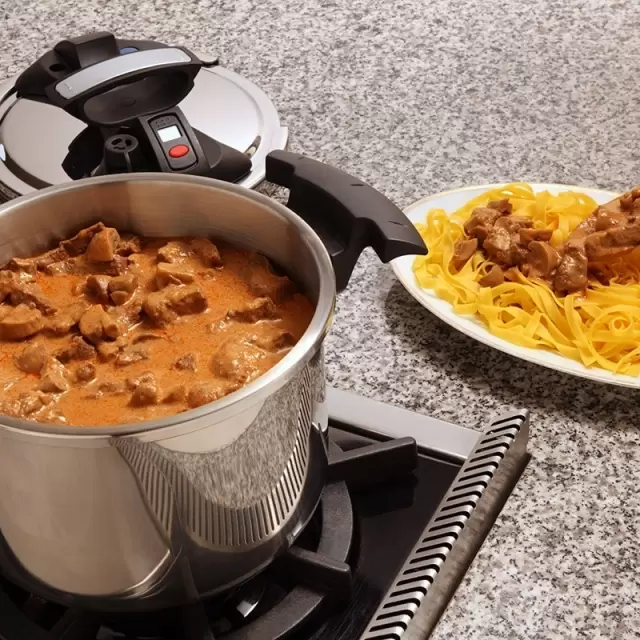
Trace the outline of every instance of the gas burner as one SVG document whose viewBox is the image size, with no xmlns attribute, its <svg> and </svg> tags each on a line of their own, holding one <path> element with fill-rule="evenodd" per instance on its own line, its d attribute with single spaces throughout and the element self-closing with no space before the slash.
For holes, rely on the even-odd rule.
<svg viewBox="0 0 640 640">
<path fill-rule="evenodd" d="M 528 430 L 526 412 L 497 420 L 481 433 L 331 390 L 330 467 L 320 506 L 294 546 L 260 574 L 226 594 L 183 608 L 140 614 L 100 614 L 61 607 L 31 595 L 0 576 L 0 640 L 382 640 L 422 640 L 433 627 L 527 461 L 526 444 Z M 442 574 L 437 593 L 429 588 L 445 563 L 450 568 Z M 389 439 L 406 432 L 416 437 Z M 416 627 L 409 625 L 414 618 L 420 619 Z"/>
</svg>

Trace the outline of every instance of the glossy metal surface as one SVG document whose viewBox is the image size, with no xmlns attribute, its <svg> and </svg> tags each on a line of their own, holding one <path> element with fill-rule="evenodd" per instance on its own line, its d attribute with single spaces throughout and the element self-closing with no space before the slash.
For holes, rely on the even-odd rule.
<svg viewBox="0 0 640 640">
<path fill-rule="evenodd" d="M 414 438 L 431 452 L 463 462 L 467 459 L 477 444 L 479 432 L 471 429 L 408 410 L 401 407 L 381 402 L 339 389 L 328 387 L 327 392 L 328 405 L 330 406 L 332 420 L 354 426 L 368 433 L 376 433 L 388 438 L 400 438 L 409 436 Z"/>
<path fill-rule="evenodd" d="M 0 209 L 0 264 L 13 256 L 35 253 L 95 220 L 146 236 L 213 235 L 266 254 L 296 279 L 317 306 L 305 336 L 279 364 L 246 387 L 212 404 L 165 419 L 115 427 L 77 428 L 38 424 L 4 417 L 0 421 L 0 531 L 14 558 L 3 560 L 2 570 L 37 593 L 66 604 L 76 603 L 95 609 L 144 609 L 175 604 L 228 588 L 254 574 L 294 540 L 315 509 L 321 493 L 326 465 L 324 432 L 327 418 L 321 344 L 332 318 L 335 295 L 334 279 L 329 257 L 316 234 L 293 212 L 264 196 L 227 183 L 193 177 L 141 174 L 91 179 L 53 188 L 11 202 Z"/>
<path fill-rule="evenodd" d="M 281 124 L 278 114 L 270 98 L 257 86 L 242 76 L 222 67 L 215 67 L 210 69 L 202 69 L 195 79 L 195 87 L 179 105 L 194 128 L 217 140 L 250 156 L 252 160 L 252 170 L 237 183 L 251 189 L 265 179 L 265 159 L 269 152 L 287 147 L 288 131 Z M 53 185 L 71 182 L 61 166 L 71 141 L 84 129 L 85 124 L 58 108 L 28 100 L 18 100 L 10 93 L 15 79 L 0 83 L 0 202 Z M 196 54 L 203 59 L 211 57 L 204 54 Z"/>
</svg>

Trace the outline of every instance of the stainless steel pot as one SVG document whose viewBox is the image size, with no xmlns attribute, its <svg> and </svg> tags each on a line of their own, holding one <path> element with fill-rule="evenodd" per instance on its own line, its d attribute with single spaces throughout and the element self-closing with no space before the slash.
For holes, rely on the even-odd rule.
<svg viewBox="0 0 640 640">
<path fill-rule="evenodd" d="M 298 282 L 317 307 L 305 336 L 280 363 L 251 384 L 214 403 L 165 419 L 115 427 L 75 428 L 38 424 L 0 416 L 0 569 L 12 580 L 53 601 L 104 610 L 135 610 L 176 605 L 227 589 L 256 573 L 293 542 L 318 505 L 327 463 L 324 435 L 327 427 L 322 342 L 332 320 L 336 288 L 345 286 L 361 250 L 371 243 L 384 261 L 406 253 L 425 252 L 419 236 L 397 207 L 365 184 L 325 165 L 285 152 L 274 152 L 267 162 L 267 178 L 290 188 L 288 207 L 241 187 L 204 178 L 150 174 L 128 174 L 83 180 L 23 197 L 0 208 L 0 262 L 45 250 L 55 242 L 96 221 L 145 236 L 199 235 L 221 237 L 269 256 Z"/>
</svg>

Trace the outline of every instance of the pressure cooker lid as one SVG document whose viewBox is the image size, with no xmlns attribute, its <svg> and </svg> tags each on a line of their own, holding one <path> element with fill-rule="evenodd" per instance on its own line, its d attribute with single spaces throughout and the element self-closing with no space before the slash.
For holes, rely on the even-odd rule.
<svg viewBox="0 0 640 640">
<path fill-rule="evenodd" d="M 268 96 L 249 80 L 227 69 L 218 66 L 202 69 L 195 79 L 193 89 L 179 104 L 192 127 L 214 139 L 251 157 L 251 170 L 236 183 L 252 189 L 265 179 L 265 156 L 272 150 L 285 148 L 288 135 L 287 129 L 281 126 L 277 111 Z M 70 144 L 87 125 L 56 106 L 17 97 L 13 91 L 14 79 L 0 84 L 0 201 L 71 180 L 62 166 Z"/>
</svg>

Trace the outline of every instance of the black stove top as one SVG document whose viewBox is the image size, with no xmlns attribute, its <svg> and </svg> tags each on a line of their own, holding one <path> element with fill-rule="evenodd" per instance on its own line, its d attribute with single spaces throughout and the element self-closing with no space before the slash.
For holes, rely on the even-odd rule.
<svg viewBox="0 0 640 640">
<path fill-rule="evenodd" d="M 318 510 L 294 546 L 260 575 L 225 596 L 184 609 L 134 615 L 116 616 L 66 609 L 25 592 L 0 577 L 0 640 L 284 640 L 354 640 L 363 636 L 394 582 L 460 471 L 464 461 L 418 446 L 412 438 L 390 439 L 364 432 L 357 427 L 334 423 L 330 429 L 330 480 L 325 489 Z M 390 632 L 373 636 L 385 639 L 399 637 Z"/>
</svg>

